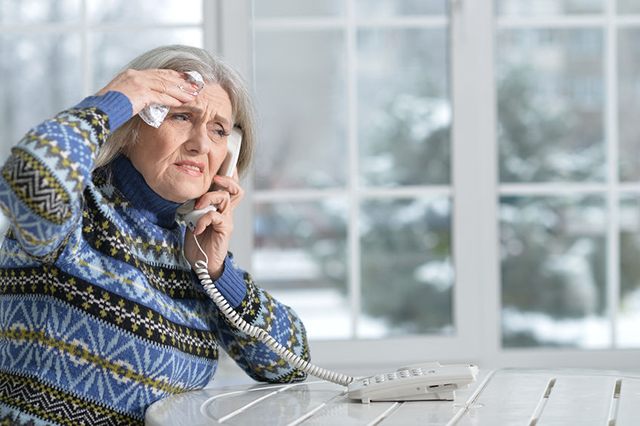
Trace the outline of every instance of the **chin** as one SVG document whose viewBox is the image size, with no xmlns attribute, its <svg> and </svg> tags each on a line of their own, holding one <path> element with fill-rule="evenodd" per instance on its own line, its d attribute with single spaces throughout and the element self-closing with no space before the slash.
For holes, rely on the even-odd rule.
<svg viewBox="0 0 640 426">
<path fill-rule="evenodd" d="M 182 204 L 189 200 L 193 198 L 197 198 L 197 196 L 191 197 L 186 196 L 188 195 L 182 194 L 178 195 L 174 194 L 160 194 L 161 193 L 157 194 L 159 195 L 166 200 L 172 202 Z"/>
<path fill-rule="evenodd" d="M 197 199 L 201 197 L 205 193 L 196 192 L 198 193 L 194 192 L 191 194 L 182 194 L 178 196 L 171 200 L 172 201 L 176 202 L 181 204 L 193 199 Z"/>
<path fill-rule="evenodd" d="M 169 201 L 182 204 L 192 199 L 200 198 L 205 192 L 200 191 L 202 190 L 189 189 L 185 191 L 185 188 L 174 188 L 174 191 L 166 191 L 164 194 L 160 193 L 163 198 Z"/>
</svg>

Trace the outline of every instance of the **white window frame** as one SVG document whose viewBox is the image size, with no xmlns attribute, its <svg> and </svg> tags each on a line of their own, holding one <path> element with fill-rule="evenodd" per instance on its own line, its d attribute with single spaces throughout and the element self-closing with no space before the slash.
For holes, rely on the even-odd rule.
<svg viewBox="0 0 640 426">
<path fill-rule="evenodd" d="M 608 310 L 613 327 L 619 300 L 618 242 L 618 195 L 629 192 L 640 193 L 638 185 L 619 185 L 617 174 L 617 138 L 617 120 L 615 84 L 616 72 L 616 32 L 619 25 L 628 23 L 629 19 L 616 17 L 614 1 L 610 1 L 605 17 L 568 17 L 545 19 L 495 18 L 493 0 L 451 0 L 451 98 L 453 111 L 452 138 L 452 177 L 451 194 L 453 205 L 453 253 L 456 270 L 456 282 L 454 288 L 454 336 L 418 336 L 407 338 L 310 342 L 313 359 L 317 363 L 337 368 L 358 365 L 363 368 L 435 360 L 447 362 L 473 362 L 484 368 L 518 367 L 570 367 L 631 369 L 637 367 L 640 350 L 593 350 L 536 348 L 502 349 L 498 208 L 499 196 L 509 194 L 544 194 L 555 195 L 596 192 L 608 195 L 608 221 L 607 240 L 608 262 Z M 545 26 L 581 25 L 590 24 L 604 26 L 606 42 L 606 119 L 607 160 L 609 167 L 607 182 L 601 185 L 576 184 L 558 185 L 500 185 L 498 179 L 498 163 L 495 63 L 495 31 L 498 26 Z M 251 45 L 250 0 L 218 0 L 215 10 L 217 26 L 216 43 L 211 44 L 247 77 L 251 75 Z M 256 196 L 251 185 L 252 176 L 242 181 L 246 191 L 245 200 L 237 210 L 233 248 L 241 265 L 251 265 L 253 207 Z M 349 247 L 358 244 L 358 236 L 351 229 Z M 351 258 L 352 268 L 359 268 L 357 258 Z M 357 284 L 351 291 L 360 291 Z"/>
<path fill-rule="evenodd" d="M 607 196 L 607 294 L 608 312 L 614 343 L 616 313 L 619 306 L 619 197 L 625 194 L 640 195 L 640 184 L 619 182 L 618 174 L 618 120 L 616 83 L 617 69 L 617 30 L 625 26 L 640 27 L 640 16 L 616 16 L 616 0 L 608 0 L 605 15 L 544 18 L 495 18 L 493 0 L 450 0 L 451 66 L 451 98 L 454 118 L 452 126 L 452 186 L 444 189 L 453 201 L 452 236 L 456 278 L 454 289 L 454 336 L 425 336 L 372 340 L 310 341 L 314 363 L 339 368 L 344 365 L 346 373 L 355 365 L 364 368 L 436 360 L 444 362 L 475 362 L 483 368 L 515 366 L 544 367 L 594 367 L 624 369 L 637 368 L 640 349 L 615 350 L 548 349 L 544 348 L 503 349 L 501 345 L 501 319 L 498 202 L 501 195 L 536 195 L 599 194 Z M 500 185 L 498 179 L 496 88 L 494 72 L 496 27 L 597 27 L 605 29 L 606 50 L 605 83 L 605 117 L 608 171 L 606 182 L 600 184 L 524 185 Z M 250 0 L 203 0 L 203 46 L 210 51 L 220 53 L 251 82 L 251 56 Z M 253 188 L 251 175 L 242 182 L 247 194 L 235 214 L 236 230 L 232 238 L 232 247 L 239 264 L 250 270 L 253 245 L 253 206 L 258 197 Z M 96 27 L 89 28 L 86 13 L 86 0 L 82 0 L 82 21 L 78 24 L 36 24 L 18 27 L 6 26 L 0 28 L 0 34 L 22 33 L 32 29 L 39 32 L 77 31 L 82 35 L 83 89 L 87 94 L 94 90 L 88 36 Z M 359 238 L 353 226 L 349 235 L 351 278 L 358 275 L 357 243 Z M 141 29 L 137 24 L 105 24 L 104 29 L 121 28 Z M 357 310 L 359 287 L 357 283 L 352 290 L 352 302 Z M 170 24 L 149 24 L 145 28 L 174 27 Z M 356 158 L 355 145 L 351 143 L 350 159 Z M 357 198 L 351 205 L 358 206 Z M 354 0 L 345 0 L 352 6 Z"/>
</svg>

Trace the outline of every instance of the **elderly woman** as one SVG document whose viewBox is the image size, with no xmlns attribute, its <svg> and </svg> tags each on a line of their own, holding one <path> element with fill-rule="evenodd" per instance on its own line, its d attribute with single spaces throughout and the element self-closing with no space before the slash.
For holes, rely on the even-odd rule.
<svg viewBox="0 0 640 426">
<path fill-rule="evenodd" d="M 304 328 L 297 315 L 254 284 L 249 274 L 238 268 L 228 250 L 235 208 L 244 194 L 237 178 L 215 175 L 226 155 L 227 138 L 233 126 L 243 128 L 244 138 L 237 169 L 241 174 L 250 163 L 255 131 L 251 102 L 242 80 L 229 66 L 200 49 L 168 45 L 143 54 L 95 95 L 34 128 L 13 149 L 0 177 L 0 206 L 12 223 L 0 252 L 0 425 L 142 425 L 146 408 L 161 397 L 204 387 L 215 375 L 219 344 L 251 377 L 259 381 L 284 382 L 304 380 L 305 374 L 277 357 L 269 349 L 233 326 L 205 293 L 191 266 L 203 257 L 193 235 L 208 257 L 208 271 L 216 287 L 237 313 L 249 323 L 264 330 L 300 357 L 309 359 Z M 196 210 L 215 204 L 218 209 L 202 215 L 193 231 L 186 229 L 176 208 L 189 199 L 197 199 Z M 137 114 L 151 104 L 170 106 L 168 114 L 158 129 L 144 123 Z M 199 94 L 186 77 L 191 70 L 200 73 L 206 84 Z"/>
</svg>

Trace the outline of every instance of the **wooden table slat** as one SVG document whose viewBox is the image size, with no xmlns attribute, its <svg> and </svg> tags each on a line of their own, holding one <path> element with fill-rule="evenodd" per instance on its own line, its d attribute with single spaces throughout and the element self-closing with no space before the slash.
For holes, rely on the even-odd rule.
<svg viewBox="0 0 640 426">
<path fill-rule="evenodd" d="M 545 426 L 574 424 L 584 426 L 602 426 L 608 423 L 609 416 L 616 379 L 612 377 L 581 377 L 563 376 L 557 378 L 544 410 L 536 426 Z"/>
<path fill-rule="evenodd" d="M 624 426 L 625 425 L 635 425 L 640 424 L 640 378 L 638 379 L 623 377 L 621 383 L 617 414 L 616 419 L 616 425 Z"/>
</svg>

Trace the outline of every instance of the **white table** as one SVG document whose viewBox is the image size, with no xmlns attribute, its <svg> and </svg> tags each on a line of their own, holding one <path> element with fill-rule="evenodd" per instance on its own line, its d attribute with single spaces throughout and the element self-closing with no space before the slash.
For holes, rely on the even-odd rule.
<svg viewBox="0 0 640 426">
<path fill-rule="evenodd" d="M 491 372 L 481 371 L 476 382 L 467 389 L 457 391 L 455 401 L 386 402 L 374 402 L 367 404 L 349 400 L 342 386 L 311 379 L 305 382 L 289 385 L 250 384 L 212 388 L 178 395 L 156 402 L 147 411 L 146 426 L 261 425 L 315 425 L 348 426 L 381 425 L 504 426 L 508 425 L 541 426 L 549 425 L 614 426 L 640 425 L 640 373 L 594 370 L 551 370 L 504 369 Z"/>
</svg>

